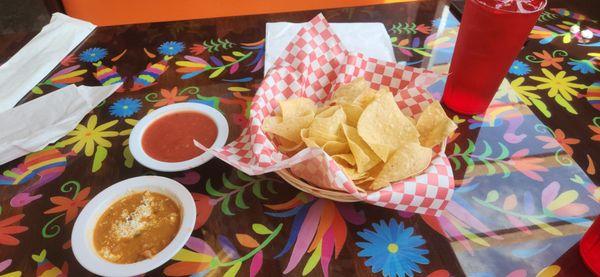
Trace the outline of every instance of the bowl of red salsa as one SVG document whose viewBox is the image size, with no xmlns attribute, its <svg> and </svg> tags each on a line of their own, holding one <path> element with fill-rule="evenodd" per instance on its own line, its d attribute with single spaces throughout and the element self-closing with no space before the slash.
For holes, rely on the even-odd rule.
<svg viewBox="0 0 600 277">
<path fill-rule="evenodd" d="M 205 152 L 193 144 L 194 140 L 209 148 L 220 148 L 224 146 L 228 135 L 228 125 L 224 116 L 217 110 L 209 106 L 198 103 L 178 103 L 163 107 L 152 112 L 140 120 L 133 129 L 130 136 L 130 149 L 133 156 L 139 163 L 151 169 L 166 172 L 182 171 L 202 165 L 213 157 L 211 153 Z"/>
</svg>

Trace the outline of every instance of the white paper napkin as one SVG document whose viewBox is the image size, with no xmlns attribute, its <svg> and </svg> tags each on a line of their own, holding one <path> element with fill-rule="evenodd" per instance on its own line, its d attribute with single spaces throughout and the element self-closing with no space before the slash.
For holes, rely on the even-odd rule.
<svg viewBox="0 0 600 277">
<path fill-rule="evenodd" d="M 72 18 L 60 13 L 54 13 L 49 24 L 43 27 L 40 33 L 37 35 L 11 58 L 0 66 L 0 112 L 10 109 L 36 85 L 69 53 L 87 37 L 96 27 L 94 24 L 84 21 Z"/>
<path fill-rule="evenodd" d="M 122 83 L 106 86 L 91 87 L 70 85 L 16 107 L 0 113 L 0 165 L 32 152 L 40 150 L 49 144 L 56 141 L 75 128 L 85 115 L 120 87 Z"/>
<path fill-rule="evenodd" d="M 378 59 L 383 61 L 396 62 L 390 38 L 385 27 L 382 23 L 329 23 L 340 39 L 345 48 L 352 52 L 359 52 L 369 57 Z M 300 30 L 305 23 L 276 22 L 276 23 L 266 23 L 266 25 L 264 75 L 269 70 L 275 61 L 280 55 L 291 40 Z"/>
</svg>

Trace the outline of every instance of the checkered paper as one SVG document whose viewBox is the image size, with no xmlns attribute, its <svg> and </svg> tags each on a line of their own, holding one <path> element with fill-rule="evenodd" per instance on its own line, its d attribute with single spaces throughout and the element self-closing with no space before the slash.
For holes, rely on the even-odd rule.
<svg viewBox="0 0 600 277">
<path fill-rule="evenodd" d="M 393 184 L 376 192 L 366 192 L 355 185 L 329 155 L 320 149 L 308 148 L 291 157 L 277 151 L 276 147 L 261 129 L 264 119 L 278 111 L 278 102 L 290 98 L 307 97 L 318 103 L 324 103 L 338 86 L 361 76 L 371 83 L 372 88 L 388 87 L 394 95 L 398 105 L 405 114 L 417 116 L 430 104 L 433 98 L 424 88 L 438 80 L 441 76 L 427 70 L 409 67 L 365 57 L 359 53 L 351 53 L 347 51 L 333 32 L 325 18 L 320 14 L 311 20 L 290 43 L 263 80 L 252 102 L 249 125 L 238 139 L 220 149 L 208 150 L 224 161 L 250 175 L 256 175 L 288 168 L 293 174 L 303 179 L 316 187 L 345 192 L 362 201 L 387 208 L 430 215 L 440 215 L 452 196 L 454 185 L 452 170 L 443 150 L 436 154 L 428 168 L 420 175 Z"/>
</svg>

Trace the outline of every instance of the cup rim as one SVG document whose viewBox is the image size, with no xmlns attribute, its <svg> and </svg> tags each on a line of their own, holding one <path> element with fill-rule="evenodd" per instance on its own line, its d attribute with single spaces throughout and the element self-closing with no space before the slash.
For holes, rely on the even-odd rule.
<svg viewBox="0 0 600 277">
<path fill-rule="evenodd" d="M 531 11 L 526 10 L 525 12 L 517 11 L 505 10 L 496 8 L 480 2 L 477 0 L 468 0 L 469 2 L 473 2 L 479 6 L 490 10 L 502 12 L 508 14 L 531 14 L 539 12 L 544 10 L 547 5 L 548 1 L 549 0 L 543 0 L 544 2 L 543 3 L 538 9 Z"/>
</svg>

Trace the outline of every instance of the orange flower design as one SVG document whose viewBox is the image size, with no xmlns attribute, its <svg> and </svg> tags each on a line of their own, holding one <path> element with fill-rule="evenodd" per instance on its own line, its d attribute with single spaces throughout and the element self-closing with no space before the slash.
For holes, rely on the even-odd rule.
<svg viewBox="0 0 600 277">
<path fill-rule="evenodd" d="M 564 132 L 560 129 L 556 129 L 554 132 L 554 137 L 542 136 L 535 136 L 539 140 L 547 143 L 541 148 L 548 149 L 555 148 L 560 146 L 570 155 L 574 154 L 571 145 L 579 144 L 580 140 L 575 138 L 567 138 Z"/>
<path fill-rule="evenodd" d="M 24 216 L 24 214 L 18 214 L 20 215 L 15 215 L 7 218 L 0 221 L 0 245 L 6 245 L 13 246 L 17 245 L 21 242 L 12 235 L 24 232 L 29 229 L 28 227 L 16 225 L 13 225 L 21 220 Z"/>
<path fill-rule="evenodd" d="M 562 66 L 559 64 L 564 61 L 564 57 L 553 57 L 550 53 L 543 49 L 542 53 L 537 52 L 533 52 L 534 55 L 542 60 L 541 62 L 541 66 L 544 67 L 552 66 L 558 70 L 562 70 Z"/>
<path fill-rule="evenodd" d="M 84 207 L 88 202 L 87 198 L 90 192 L 90 188 L 88 187 L 79 192 L 73 199 L 67 197 L 59 196 L 55 196 L 50 198 L 51 202 L 57 205 L 56 207 L 50 209 L 45 211 L 44 214 L 52 214 L 64 212 L 66 211 L 65 224 L 67 224 L 73 220 L 78 214 L 80 208 Z"/>
<path fill-rule="evenodd" d="M 600 127 L 592 125 L 588 125 L 589 128 L 595 133 L 591 138 L 591 140 L 598 141 L 600 141 Z"/>
<path fill-rule="evenodd" d="M 154 107 L 160 107 L 180 102 L 187 100 L 189 96 L 186 95 L 182 96 L 178 96 L 178 89 L 179 88 L 175 87 L 170 91 L 166 89 L 161 89 L 161 94 L 164 98 L 154 104 Z"/>
</svg>

